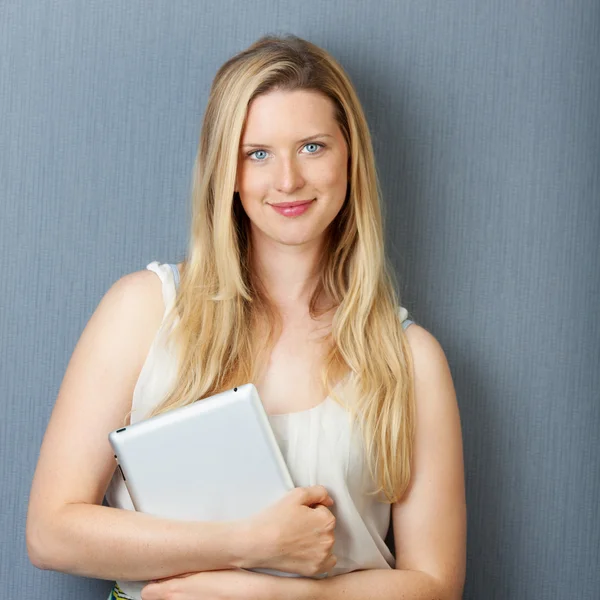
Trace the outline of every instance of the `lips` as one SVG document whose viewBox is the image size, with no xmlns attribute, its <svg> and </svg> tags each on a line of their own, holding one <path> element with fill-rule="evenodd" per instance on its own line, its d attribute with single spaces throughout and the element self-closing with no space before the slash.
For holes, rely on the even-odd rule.
<svg viewBox="0 0 600 600">
<path fill-rule="evenodd" d="M 270 203 L 271 205 L 272 206 L 280 208 L 292 208 L 297 206 L 301 206 L 307 204 L 311 202 L 316 199 L 311 199 L 292 202 L 274 203 Z"/>
<path fill-rule="evenodd" d="M 303 214 L 310 209 L 311 206 L 316 199 L 311 199 L 309 200 L 303 200 L 292 202 L 286 202 L 273 204 L 269 204 L 277 213 L 285 217 L 297 217 Z"/>
</svg>

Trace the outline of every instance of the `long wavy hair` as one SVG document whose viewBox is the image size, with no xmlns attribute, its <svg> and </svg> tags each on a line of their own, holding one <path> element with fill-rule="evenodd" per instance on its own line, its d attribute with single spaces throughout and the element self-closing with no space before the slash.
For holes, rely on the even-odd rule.
<svg viewBox="0 0 600 600">
<path fill-rule="evenodd" d="M 319 299 L 327 298 L 333 315 L 330 331 L 323 337 L 328 349 L 322 371 L 322 384 L 332 398 L 340 402 L 336 389 L 344 372 L 353 400 L 348 408 L 353 423 L 359 423 L 369 467 L 376 485 L 373 494 L 383 493 L 382 501 L 398 502 L 410 483 L 414 433 L 414 412 L 412 356 L 399 319 L 399 303 L 391 270 L 385 259 L 380 193 L 371 139 L 364 113 L 351 81 L 338 62 L 322 48 L 295 36 L 265 36 L 226 62 L 218 71 L 211 87 L 193 171 L 191 233 L 187 256 L 183 263 L 181 282 L 174 306 L 166 318 L 167 338 L 178 358 L 178 376 L 173 387 L 150 415 L 158 414 L 257 379 L 281 330 L 278 312 L 251 268 L 252 246 L 248 220 L 235 188 L 240 140 L 250 102 L 258 96 L 273 90 L 308 90 L 320 92 L 333 102 L 336 118 L 349 150 L 347 195 L 342 208 L 330 226 L 318 282 L 308 306 L 312 318 L 319 316 Z M 259 323 L 266 324 L 266 334 L 256 335 Z"/>
</svg>

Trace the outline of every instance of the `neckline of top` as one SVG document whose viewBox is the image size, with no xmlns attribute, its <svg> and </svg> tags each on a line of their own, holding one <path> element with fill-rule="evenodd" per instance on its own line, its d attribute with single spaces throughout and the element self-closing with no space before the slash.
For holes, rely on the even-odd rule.
<svg viewBox="0 0 600 600">
<path fill-rule="evenodd" d="M 324 397 L 324 399 L 314 406 L 309 408 L 297 411 L 288 412 L 271 414 L 267 413 L 268 419 L 274 419 L 286 417 L 291 417 L 295 416 L 306 415 L 321 408 L 327 401 L 331 399 L 330 396 Z"/>
</svg>

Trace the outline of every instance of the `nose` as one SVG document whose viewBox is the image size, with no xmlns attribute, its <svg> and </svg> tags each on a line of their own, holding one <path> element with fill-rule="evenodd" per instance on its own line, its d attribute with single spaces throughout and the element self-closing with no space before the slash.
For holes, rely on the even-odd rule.
<svg viewBox="0 0 600 600">
<path fill-rule="evenodd" d="M 301 170 L 301 168 L 297 161 L 294 157 L 283 157 L 279 162 L 275 176 L 275 186 L 278 191 L 285 194 L 290 194 L 303 187 L 305 182 Z"/>
</svg>

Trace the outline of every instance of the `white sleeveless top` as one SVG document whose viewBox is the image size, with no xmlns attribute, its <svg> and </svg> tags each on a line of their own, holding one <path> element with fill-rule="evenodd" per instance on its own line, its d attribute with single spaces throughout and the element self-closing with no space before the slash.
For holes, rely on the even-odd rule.
<svg viewBox="0 0 600 600">
<path fill-rule="evenodd" d="M 375 488 L 364 455 L 362 438 L 359 429 L 351 427 L 348 411 L 330 397 L 312 408 L 292 413 L 269 415 L 269 420 L 295 486 L 324 485 L 335 503 L 330 509 L 336 518 L 334 553 L 338 562 L 328 577 L 363 569 L 386 569 L 394 567 L 394 558 L 384 541 L 390 524 L 391 506 L 381 501 L 383 496 L 370 496 L 366 494 Z M 143 420 L 161 400 L 174 383 L 177 372 L 176 360 L 164 343 L 164 332 L 162 325 L 152 343 L 133 392 L 131 423 Z M 173 304 L 180 276 L 175 266 L 154 261 L 146 266 L 161 278 L 166 314 Z M 106 501 L 112 507 L 135 510 L 120 473 L 116 470 L 106 492 Z M 147 582 L 119 581 L 121 590 L 136 600 L 141 599 L 141 589 Z M 351 396 L 351 388 L 347 382 L 342 389 L 336 391 L 343 402 L 348 402 Z M 407 309 L 400 307 L 399 312 L 404 329 L 413 322 L 407 318 Z"/>
</svg>

